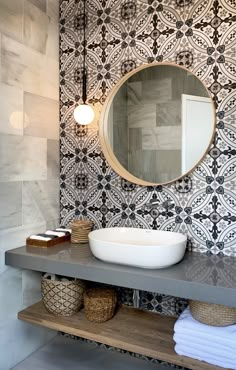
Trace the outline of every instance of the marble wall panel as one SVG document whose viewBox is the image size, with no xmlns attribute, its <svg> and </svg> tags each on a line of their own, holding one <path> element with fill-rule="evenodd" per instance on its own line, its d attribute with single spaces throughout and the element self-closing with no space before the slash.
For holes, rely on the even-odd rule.
<svg viewBox="0 0 236 370">
<path fill-rule="evenodd" d="M 1 305 L 0 326 L 0 346 L 1 350 L 0 363 L 0 370 L 8 370 L 21 361 L 31 353 L 48 341 L 56 335 L 55 331 L 40 328 L 21 322 L 17 318 L 17 312 L 23 308 L 22 293 L 23 286 L 22 285 L 22 272 L 16 269 L 8 268 L 4 273 L 0 274 L 0 301 L 5 303 Z"/>
<path fill-rule="evenodd" d="M 2 68 L 1 65 L 2 65 L 1 60 L 1 52 L 2 54 L 1 50 L 2 48 L 1 49 L 2 40 L 1 42 L 2 38 L 1 31 L 0 33 L 0 83 L 1 81 Z"/>
<path fill-rule="evenodd" d="M 47 140 L 47 179 L 59 179 L 60 174 L 59 173 L 59 141 L 53 140 Z"/>
<path fill-rule="evenodd" d="M 23 181 L 27 182 L 47 179 L 47 176 L 57 176 L 59 153 L 55 138 L 58 140 L 58 131 L 59 123 L 57 103 L 59 92 L 58 33 L 56 15 L 56 5 L 59 6 L 58 1 L 47 3 L 47 0 L 0 0 L 0 176 L 0 302 L 4 301 L 4 305 L 0 305 L 0 370 L 8 370 L 14 366 L 53 337 L 55 333 L 42 328 L 40 329 L 17 320 L 17 312 L 22 308 L 40 298 L 40 277 L 28 272 L 15 271 L 5 265 L 5 251 L 25 244 L 26 238 L 31 234 L 43 232 L 50 227 L 58 226 L 59 210 L 57 197 L 59 185 L 56 177 L 54 191 L 50 190 L 53 186 L 37 187 L 38 193 L 32 197 L 31 211 L 27 208 L 26 224 L 22 224 L 22 193 Z M 35 217 L 38 199 L 40 198 L 46 210 L 41 217 Z M 25 120 L 23 116 L 24 108 L 27 115 Z M 47 137 L 51 138 L 47 144 Z M 26 105 L 23 104 L 24 96 Z M 46 219 L 54 216 L 54 219 Z M 23 4 L 25 8 L 23 13 Z"/>
<path fill-rule="evenodd" d="M 59 105 L 58 101 L 33 94 L 25 93 L 24 96 L 24 135 L 48 138 L 51 139 L 59 140 Z"/>
<path fill-rule="evenodd" d="M 50 19 L 49 17 L 48 32 L 46 44 L 46 55 L 47 55 L 54 60 L 58 60 L 59 56 L 59 32 L 58 21 L 55 19 L 51 17 Z"/>
<path fill-rule="evenodd" d="M 17 135 L 23 135 L 23 91 L 15 87 L 0 83 L 0 99 L 1 103 L 0 116 L 0 132 L 5 133 Z"/>
<path fill-rule="evenodd" d="M 23 303 L 23 308 L 27 307 L 41 300 L 41 279 L 42 273 L 40 272 L 33 271 L 27 270 L 23 270 L 22 273 L 22 292 L 23 300 L 22 305 Z"/>
<path fill-rule="evenodd" d="M 1 65 L 2 71 L 1 78 L 4 83 L 18 87 L 25 91 L 58 100 L 59 88 L 58 82 L 59 78 L 58 71 L 59 67 L 58 62 L 49 57 L 38 52 L 22 44 L 2 35 L 2 52 Z"/>
<path fill-rule="evenodd" d="M 59 1 L 57 0 L 47 0 L 47 14 L 51 17 L 57 20 L 58 20 L 59 16 Z"/>
<path fill-rule="evenodd" d="M 25 225 L 8 229 L 0 230 L 0 274 L 4 272 L 8 267 L 5 264 L 5 251 L 24 245 L 27 237 L 35 233 L 37 233 L 44 232 L 47 228 L 45 221 L 43 221 L 38 223 Z"/>
<path fill-rule="evenodd" d="M 46 13 L 46 12 L 47 6 L 46 8 L 47 3 L 45 2 L 48 0 L 28 0 L 28 1 L 36 6 L 41 10 Z"/>
<path fill-rule="evenodd" d="M 0 134 L 0 146 L 1 150 L 0 161 L 0 181 L 8 181 L 33 180 L 37 179 L 42 180 L 46 179 L 47 173 L 47 140 L 44 138 L 31 137 L 15 135 L 8 135 Z"/>
<path fill-rule="evenodd" d="M 2 32 L 17 40 L 22 41 L 23 39 L 23 12 L 24 0 L 1 0 L 0 3 L 0 32 Z"/>
<path fill-rule="evenodd" d="M 22 182 L 0 182 L 0 205 L 1 203 L 0 212 L 0 229 L 11 228 L 22 224 Z"/>
<path fill-rule="evenodd" d="M 41 10 L 36 6 L 29 1 L 25 1 L 24 8 L 24 43 L 28 46 L 44 54 L 46 50 L 46 44 L 48 36 L 49 21 L 49 17 Z"/>
<path fill-rule="evenodd" d="M 160 126 L 158 127 L 153 128 L 149 129 L 145 129 L 147 128 L 142 129 L 142 149 L 145 150 L 169 150 L 167 149 L 176 150 L 181 150 L 181 140 L 182 130 L 181 126 Z"/>
<path fill-rule="evenodd" d="M 31 181 L 23 183 L 23 223 L 25 224 L 36 223 L 45 220 L 54 220 L 58 218 L 59 210 L 59 179 L 52 179 L 45 181 Z"/>
<path fill-rule="evenodd" d="M 154 128 L 156 125 L 156 108 L 155 104 L 147 104 L 143 105 L 139 104 L 141 105 L 132 105 L 128 106 L 128 124 L 129 128 Z"/>
</svg>

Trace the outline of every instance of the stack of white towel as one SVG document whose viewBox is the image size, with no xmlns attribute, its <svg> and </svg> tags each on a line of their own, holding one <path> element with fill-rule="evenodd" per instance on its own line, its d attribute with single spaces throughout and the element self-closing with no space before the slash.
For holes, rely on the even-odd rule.
<svg viewBox="0 0 236 370">
<path fill-rule="evenodd" d="M 180 316 L 176 322 L 174 328 L 174 341 L 176 342 L 175 349 L 176 353 L 213 364 L 219 366 L 232 369 L 236 369 L 236 325 L 232 325 L 224 327 L 218 327 L 206 325 L 199 322 L 193 318 L 188 307 Z"/>
</svg>

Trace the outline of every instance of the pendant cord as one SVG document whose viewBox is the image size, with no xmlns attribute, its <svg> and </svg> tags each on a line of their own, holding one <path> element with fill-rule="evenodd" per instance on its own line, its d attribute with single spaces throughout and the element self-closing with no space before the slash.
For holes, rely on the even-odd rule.
<svg viewBox="0 0 236 370">
<path fill-rule="evenodd" d="M 83 19 L 83 65 L 82 90 L 82 96 L 83 104 L 86 104 L 87 96 L 87 80 L 86 63 L 86 48 L 85 50 L 86 42 L 86 8 L 85 6 L 86 0 L 84 0 Z"/>
</svg>

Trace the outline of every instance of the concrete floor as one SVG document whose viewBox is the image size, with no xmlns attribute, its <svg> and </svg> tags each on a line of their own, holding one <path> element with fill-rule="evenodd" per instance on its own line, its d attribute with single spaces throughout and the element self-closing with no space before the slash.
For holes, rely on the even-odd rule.
<svg viewBox="0 0 236 370">
<path fill-rule="evenodd" d="M 89 343 L 75 340 L 61 336 L 57 336 L 46 345 L 34 353 L 11 370 L 91 370 L 167 370 L 167 367 L 154 364 L 141 359 L 131 357 L 129 354 L 125 354 L 98 347 L 92 343 Z"/>
</svg>

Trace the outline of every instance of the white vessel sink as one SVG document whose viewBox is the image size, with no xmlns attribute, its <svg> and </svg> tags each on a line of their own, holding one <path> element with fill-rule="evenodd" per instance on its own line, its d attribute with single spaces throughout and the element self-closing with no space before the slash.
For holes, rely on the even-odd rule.
<svg viewBox="0 0 236 370">
<path fill-rule="evenodd" d="M 183 258 L 186 249 L 187 237 L 180 233 L 147 229 L 114 227 L 115 228 L 106 228 L 92 231 L 88 234 L 90 249 L 95 257 L 106 262 L 114 263 L 152 269 L 168 267 L 177 263 Z"/>
</svg>

